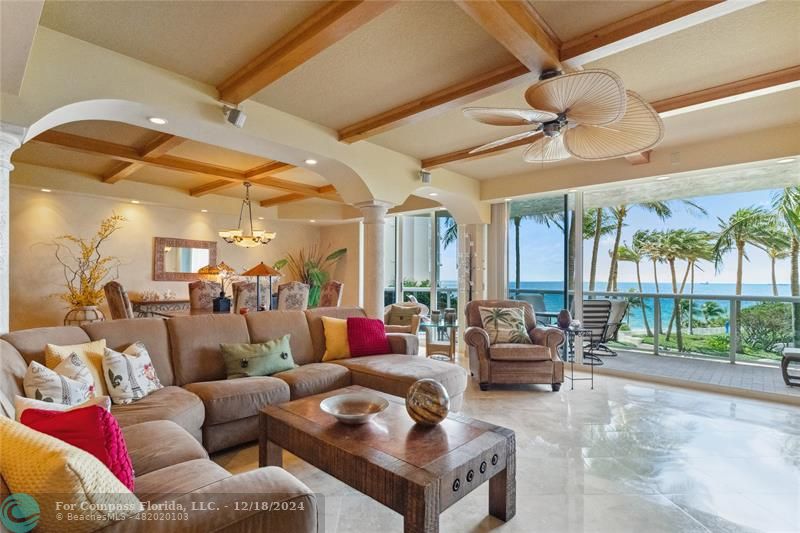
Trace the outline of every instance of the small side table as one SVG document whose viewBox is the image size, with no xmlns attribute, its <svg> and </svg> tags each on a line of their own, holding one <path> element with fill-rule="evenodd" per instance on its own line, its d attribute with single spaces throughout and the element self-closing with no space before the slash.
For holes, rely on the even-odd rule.
<svg viewBox="0 0 800 533">
<path fill-rule="evenodd" d="M 456 344 L 457 329 L 458 327 L 457 323 L 443 323 L 423 322 L 419 325 L 425 329 L 426 347 L 426 356 L 430 358 L 451 362 L 455 362 Z M 447 342 L 436 342 L 443 336 L 447 336 Z"/>
<path fill-rule="evenodd" d="M 578 327 L 569 327 L 561 330 L 565 335 L 566 345 L 562 359 L 570 364 L 570 376 L 565 375 L 565 378 L 570 380 L 571 385 L 570 390 L 574 390 L 574 381 L 582 381 L 586 380 L 591 382 L 590 390 L 593 390 L 594 380 L 594 366 L 598 366 L 602 365 L 602 361 L 595 356 L 590 355 L 584 357 L 584 364 L 590 365 L 590 377 L 578 378 L 574 378 L 574 368 L 575 358 L 574 343 L 576 337 L 591 339 L 593 334 L 591 330 Z"/>
<path fill-rule="evenodd" d="M 789 367 L 790 363 L 796 363 L 800 366 L 800 348 L 790 348 L 786 347 L 783 351 L 781 363 L 781 369 L 784 382 L 788 386 L 800 386 L 800 374 L 789 374 Z"/>
</svg>

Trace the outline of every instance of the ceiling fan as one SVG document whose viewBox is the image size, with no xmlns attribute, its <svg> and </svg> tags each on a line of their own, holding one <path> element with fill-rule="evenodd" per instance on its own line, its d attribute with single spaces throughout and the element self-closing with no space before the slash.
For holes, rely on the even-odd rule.
<svg viewBox="0 0 800 533">
<path fill-rule="evenodd" d="M 475 148 L 470 153 L 482 152 L 505 144 L 541 134 L 525 151 L 524 158 L 526 162 L 553 162 L 573 157 L 580 160 L 595 161 L 622 157 L 651 149 L 663 139 L 664 125 L 657 112 L 636 93 L 625 89 L 622 80 L 613 72 L 602 69 L 588 69 L 564 74 L 554 70 L 543 71 L 539 81 L 527 89 L 524 97 L 532 109 L 518 109 L 475 107 L 462 109 L 466 117 L 486 124 L 500 126 L 531 126 L 531 130 L 506 137 Z"/>
</svg>

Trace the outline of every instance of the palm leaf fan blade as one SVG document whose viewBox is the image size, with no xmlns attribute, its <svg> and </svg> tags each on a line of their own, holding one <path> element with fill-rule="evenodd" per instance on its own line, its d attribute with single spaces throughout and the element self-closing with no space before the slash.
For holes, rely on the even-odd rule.
<svg viewBox="0 0 800 533">
<path fill-rule="evenodd" d="M 505 137 L 470 150 L 470 154 L 482 152 L 488 150 L 523 139 L 539 134 L 539 130 L 531 130 L 533 131 L 524 132 Z"/>
<path fill-rule="evenodd" d="M 664 129 L 663 122 L 656 111 L 636 93 L 628 90 L 628 103 L 626 112 L 621 120 L 607 127 L 580 125 L 567 131 L 564 136 L 565 148 L 571 155 L 579 159 L 588 161 L 612 159 L 652 149 L 663 139 Z"/>
<path fill-rule="evenodd" d="M 486 124 L 500 126 L 521 126 L 538 124 L 551 121 L 557 119 L 557 114 L 546 111 L 541 111 L 534 109 L 519 109 L 499 108 L 477 107 L 463 108 L 464 115 L 468 118 Z"/>
<path fill-rule="evenodd" d="M 582 124 L 599 125 L 611 124 L 621 119 L 626 110 L 626 95 L 622 80 L 613 72 L 602 69 L 589 69 L 565 74 L 543 80 L 532 86 L 525 92 L 525 98 L 529 105 L 535 109 L 548 111 L 558 114 L 567 112 L 570 121 Z"/>
<path fill-rule="evenodd" d="M 562 136 L 550 137 L 543 137 L 532 143 L 523 156 L 526 162 L 541 162 L 545 163 L 563 160 L 569 158 L 570 154 L 565 149 Z"/>
</svg>

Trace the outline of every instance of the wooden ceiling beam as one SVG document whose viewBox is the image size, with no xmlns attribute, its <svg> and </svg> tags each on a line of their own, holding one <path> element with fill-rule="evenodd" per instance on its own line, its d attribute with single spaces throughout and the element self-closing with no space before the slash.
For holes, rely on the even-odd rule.
<svg viewBox="0 0 800 533">
<path fill-rule="evenodd" d="M 532 72 L 538 73 L 544 70 L 558 68 L 560 64 L 559 60 L 561 43 L 556 36 L 534 9 L 529 2 L 500 0 L 456 0 L 457 4 L 472 18 Z"/>
<path fill-rule="evenodd" d="M 766 92 L 772 92 L 800 85 L 800 65 L 709 88 L 653 102 L 650 103 L 659 114 L 674 114 L 686 109 L 707 105 L 713 105 L 725 100 L 749 94 L 760 95 Z M 520 146 L 533 142 L 537 137 L 532 137 L 507 144 L 476 154 L 468 153 L 476 147 L 467 148 L 425 159 L 421 163 L 422 168 L 429 170 L 457 161 L 465 161 L 496 154 Z M 636 164 L 642 164 L 645 157 L 649 160 L 650 154 L 633 156 Z"/>
<path fill-rule="evenodd" d="M 293 165 L 277 161 L 273 161 L 250 169 L 244 172 L 244 176 L 248 179 L 251 179 L 253 184 L 261 185 L 254 179 L 268 173 L 274 173 L 295 168 Z M 239 184 L 238 183 L 229 181 L 223 179 L 208 183 L 194 188 L 189 191 L 192 196 L 201 196 L 213 193 L 230 188 Z"/>
<path fill-rule="evenodd" d="M 265 88 L 270 84 L 380 15 L 393 5 L 394 1 L 349 0 L 347 1 L 331 1 L 327 3 L 310 17 L 305 20 L 220 84 L 217 88 L 221 100 L 234 104 L 238 104 Z"/>
<path fill-rule="evenodd" d="M 259 203 L 261 207 L 270 207 L 302 200 L 308 198 L 305 196 L 300 194 L 294 193 L 284 195 L 269 199 L 263 200 Z"/>
<path fill-rule="evenodd" d="M 434 114 L 458 107 L 469 102 L 512 86 L 520 77 L 531 73 L 526 66 L 515 60 L 515 62 L 440 90 L 342 128 L 338 133 L 339 140 L 349 144 L 400 126 L 422 120 Z"/>
<path fill-rule="evenodd" d="M 561 45 L 559 56 L 561 61 L 571 66 L 579 66 L 620 52 L 624 50 L 717 18 L 754 4 L 761 0 L 726 1 L 716 0 L 672 0 L 656 6 L 621 20 L 596 29 L 585 34 L 565 42 Z"/>
<path fill-rule="evenodd" d="M 658 113 L 663 114 L 678 111 L 752 93 L 774 92 L 797 85 L 800 80 L 800 64 L 789 68 L 760 75 L 673 97 L 656 101 L 651 104 Z"/>
<path fill-rule="evenodd" d="M 517 147 L 527 145 L 539 139 L 542 133 L 536 135 L 476 153 L 469 153 L 479 146 L 474 146 L 445 154 L 421 160 L 421 165 L 423 169 L 430 170 L 437 168 L 449 163 L 479 159 L 490 156 Z"/>
<path fill-rule="evenodd" d="M 159 134 L 142 148 L 139 152 L 140 156 L 144 158 L 154 158 L 164 155 L 184 142 L 185 138 L 169 134 Z M 121 162 L 114 167 L 111 171 L 101 176 L 103 182 L 112 184 L 126 178 L 145 165 L 143 163 L 131 162 Z"/>
<path fill-rule="evenodd" d="M 646 150 L 648 151 L 639 152 L 624 157 L 629 163 L 633 165 L 637 165 L 646 164 L 650 162 L 650 157 L 652 150 Z"/>
</svg>

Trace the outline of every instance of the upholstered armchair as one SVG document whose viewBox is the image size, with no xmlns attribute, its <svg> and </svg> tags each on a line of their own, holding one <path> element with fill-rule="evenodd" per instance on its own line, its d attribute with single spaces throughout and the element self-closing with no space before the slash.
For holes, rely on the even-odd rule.
<svg viewBox="0 0 800 533">
<path fill-rule="evenodd" d="M 258 311 L 257 301 L 257 287 L 256 282 L 250 281 L 239 281 L 232 283 L 233 301 L 233 308 L 235 313 L 239 313 L 241 308 L 247 308 L 252 311 Z"/>
<path fill-rule="evenodd" d="M 318 307 L 338 307 L 341 302 L 343 283 L 335 280 L 329 280 L 322 287 Z"/>
<path fill-rule="evenodd" d="M 506 300 L 474 300 L 466 305 L 467 328 L 465 332 L 465 341 L 468 351 L 470 370 L 473 377 L 478 379 L 481 390 L 487 390 L 493 384 L 550 384 L 553 391 L 558 391 L 564 379 L 563 375 L 564 365 L 559 356 L 559 347 L 564 343 L 564 333 L 557 328 L 537 326 L 535 315 L 529 302 Z M 532 344 L 511 344 L 503 343 L 491 344 L 489 333 L 484 329 L 479 307 L 498 308 L 520 308 L 524 310 L 525 325 Z"/>
<path fill-rule="evenodd" d="M 104 292 L 109 308 L 112 320 L 134 318 L 134 314 L 132 306 L 127 293 L 121 284 L 116 281 L 112 281 L 105 284 L 103 288 Z"/>
<path fill-rule="evenodd" d="M 418 333 L 423 312 L 423 307 L 428 308 L 422 304 L 409 302 L 394 304 L 389 305 L 384 308 L 384 314 L 383 318 L 385 326 L 386 333 L 407 333 L 416 335 Z"/>
<path fill-rule="evenodd" d="M 303 310 L 308 309 L 309 285 L 296 281 L 292 281 L 279 285 L 278 290 L 278 303 L 277 308 L 280 310 Z"/>
</svg>

